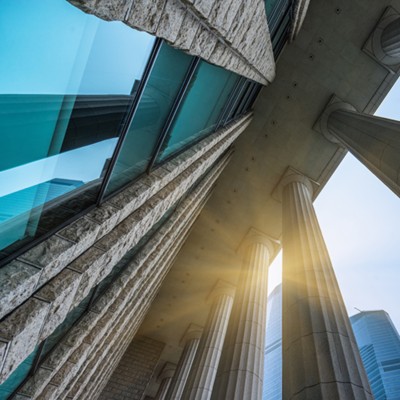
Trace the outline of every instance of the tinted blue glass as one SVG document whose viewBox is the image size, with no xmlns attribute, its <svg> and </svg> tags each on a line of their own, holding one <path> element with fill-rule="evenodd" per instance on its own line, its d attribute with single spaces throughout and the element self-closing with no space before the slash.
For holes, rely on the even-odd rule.
<svg viewBox="0 0 400 400">
<path fill-rule="evenodd" d="M 281 0 L 265 0 L 265 6 L 267 17 L 270 18 L 272 14 L 274 9 L 279 2 Z"/>
<path fill-rule="evenodd" d="M 193 77 L 189 88 L 183 101 L 164 145 L 163 151 L 160 156 L 160 160 L 164 160 L 173 154 L 197 140 L 209 134 L 215 127 L 224 106 L 238 78 L 237 75 L 224 69 L 203 61 L 199 65 L 199 66 Z"/>
<path fill-rule="evenodd" d="M 96 198 L 108 161 L 112 155 L 136 86 L 141 77 L 155 39 L 146 33 L 134 31 L 120 22 L 106 22 L 82 12 L 64 0 L 0 0 L 0 11 L 0 125 L 0 249 L 3 255 L 7 255 L 33 238 L 41 235 L 95 202 Z"/>
<path fill-rule="evenodd" d="M 10 395 L 14 392 L 23 381 L 27 377 L 30 370 L 35 359 L 36 355 L 38 351 L 38 346 L 14 371 L 8 378 L 7 380 L 0 385 L 0 400 L 4 400 L 8 399 Z"/>
<path fill-rule="evenodd" d="M 144 172 L 148 165 L 166 120 L 181 86 L 193 57 L 171 47 L 163 42 L 134 117 L 132 124 L 126 137 L 114 168 L 106 193 L 106 195 L 121 187 Z"/>
</svg>

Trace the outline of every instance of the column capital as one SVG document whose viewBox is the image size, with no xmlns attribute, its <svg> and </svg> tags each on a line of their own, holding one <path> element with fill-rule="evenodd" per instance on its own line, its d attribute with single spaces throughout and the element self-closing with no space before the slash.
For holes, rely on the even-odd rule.
<svg viewBox="0 0 400 400">
<path fill-rule="evenodd" d="M 392 56 L 386 53 L 383 47 L 382 42 L 382 36 L 385 30 L 389 25 L 395 21 L 400 18 L 400 14 L 397 10 L 390 6 L 388 6 L 385 10 L 374 29 L 365 43 L 362 50 L 373 58 L 380 64 L 391 71 L 395 73 L 399 72 L 400 64 L 400 56 Z"/>
<path fill-rule="evenodd" d="M 282 194 L 284 187 L 293 182 L 299 182 L 306 186 L 310 192 L 311 198 L 314 198 L 316 193 L 319 188 L 319 183 L 313 180 L 294 168 L 290 166 L 288 166 L 278 183 L 275 187 L 272 193 L 272 197 L 282 203 Z"/>
<path fill-rule="evenodd" d="M 190 323 L 188 327 L 182 337 L 180 341 L 180 346 L 183 347 L 185 346 L 187 342 L 193 339 L 200 339 L 201 336 L 203 331 L 203 327 L 200 326 L 193 323 Z"/>
<path fill-rule="evenodd" d="M 331 114 L 336 111 L 341 110 L 355 112 L 357 112 L 356 108 L 350 104 L 344 101 L 335 95 L 333 94 L 330 99 L 322 113 L 317 120 L 314 125 L 313 129 L 318 132 L 323 134 L 324 137 L 329 141 L 342 147 L 344 147 L 336 137 L 329 131 L 328 124 L 328 120 Z"/>
<path fill-rule="evenodd" d="M 271 260 L 280 249 L 280 242 L 276 239 L 253 227 L 250 227 L 246 234 L 239 245 L 237 249 L 237 253 L 243 256 L 250 245 L 255 244 L 263 244 L 268 249 L 270 258 Z"/>
<path fill-rule="evenodd" d="M 175 372 L 176 368 L 176 364 L 174 364 L 170 362 L 166 362 L 160 372 L 158 376 L 158 379 L 162 381 L 163 380 L 167 378 L 172 378 Z"/>
<path fill-rule="evenodd" d="M 222 280 L 218 280 L 211 291 L 207 297 L 207 302 L 211 302 L 218 296 L 224 294 L 233 298 L 235 296 L 236 286 L 229 282 Z"/>
</svg>

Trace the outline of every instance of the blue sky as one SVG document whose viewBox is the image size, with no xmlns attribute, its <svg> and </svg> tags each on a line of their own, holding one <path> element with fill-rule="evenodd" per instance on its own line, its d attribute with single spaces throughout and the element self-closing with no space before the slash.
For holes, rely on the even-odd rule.
<svg viewBox="0 0 400 400">
<path fill-rule="evenodd" d="M 319 221 L 331 258 L 347 309 L 350 316 L 358 312 L 354 307 L 363 310 L 371 310 L 382 309 L 388 312 L 399 332 L 400 330 L 400 199 L 394 194 L 349 153 L 324 188 L 314 204 Z M 399 79 L 376 113 L 380 116 L 400 120 L 400 81 Z M 281 254 L 271 266 L 270 277 L 270 290 L 281 281 Z"/>
</svg>

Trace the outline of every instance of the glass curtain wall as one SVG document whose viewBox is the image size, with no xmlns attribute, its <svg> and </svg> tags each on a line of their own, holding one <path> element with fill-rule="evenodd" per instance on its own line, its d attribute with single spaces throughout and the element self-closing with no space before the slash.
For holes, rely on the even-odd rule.
<svg viewBox="0 0 400 400">
<path fill-rule="evenodd" d="M 0 5 L 0 54 L 0 174 L 0 245 L 1 255 L 6 256 L 25 243 L 58 226 L 95 202 L 109 161 L 112 156 L 138 83 L 141 78 L 155 39 L 151 35 L 131 29 L 119 22 L 106 22 L 80 11 L 64 0 L 1 0 Z"/>
<path fill-rule="evenodd" d="M 248 111 L 260 85 L 173 48 L 150 35 L 130 28 L 120 22 L 108 22 L 84 13 L 64 0 L 0 0 L 0 49 L 2 56 L 0 60 L 0 264 L 4 264 L 39 241 L 53 233 L 84 212 L 102 202 L 151 169 Z"/>
<path fill-rule="evenodd" d="M 110 288 L 114 281 L 119 278 L 128 267 L 130 262 L 135 256 L 157 232 L 175 211 L 184 200 L 191 194 L 219 160 L 219 159 L 205 171 L 201 177 L 196 180 L 185 194 L 174 204 L 163 215 L 140 240 L 112 269 L 108 275 L 103 278 L 96 286 L 92 288 L 84 299 L 75 307 L 69 311 L 64 320 L 43 342 L 38 345 L 35 349 L 17 368 L 4 383 L 0 385 L 0 400 L 6 399 L 15 394 L 28 378 L 33 375 L 39 366 L 46 360 L 50 353 L 63 339 L 75 325 L 90 309 L 90 308 L 105 291 Z"/>
<path fill-rule="evenodd" d="M 294 0 L 265 0 L 265 7 L 272 44 L 274 54 L 276 59 L 282 50 L 288 38 L 292 21 L 293 7 Z"/>
</svg>

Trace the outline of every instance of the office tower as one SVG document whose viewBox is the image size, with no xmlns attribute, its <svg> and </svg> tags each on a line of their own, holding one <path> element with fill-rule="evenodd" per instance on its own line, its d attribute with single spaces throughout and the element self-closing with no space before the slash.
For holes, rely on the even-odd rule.
<svg viewBox="0 0 400 400">
<path fill-rule="evenodd" d="M 397 78 L 399 59 L 398 28 L 400 1 L 326 0 L 0 0 L 0 196 L 24 200 L 23 208 L 8 200 L 0 211 L 1 260 L 0 279 L 0 391 L 2 398 L 47 399 L 173 398 L 262 399 L 268 265 L 279 249 L 283 249 L 282 327 L 283 399 L 371 399 L 370 389 L 312 203 L 348 150 L 399 195 L 398 122 L 371 116 Z"/>
<path fill-rule="evenodd" d="M 350 318 L 356 339 L 360 352 L 370 383 L 375 400 L 394 400 L 400 398 L 400 337 L 388 314 L 381 309 L 376 311 L 363 311 L 355 315 Z"/>
<path fill-rule="evenodd" d="M 267 315 L 266 338 L 264 367 L 263 400 L 282 400 L 282 286 L 278 285 L 268 296 Z"/>
</svg>

